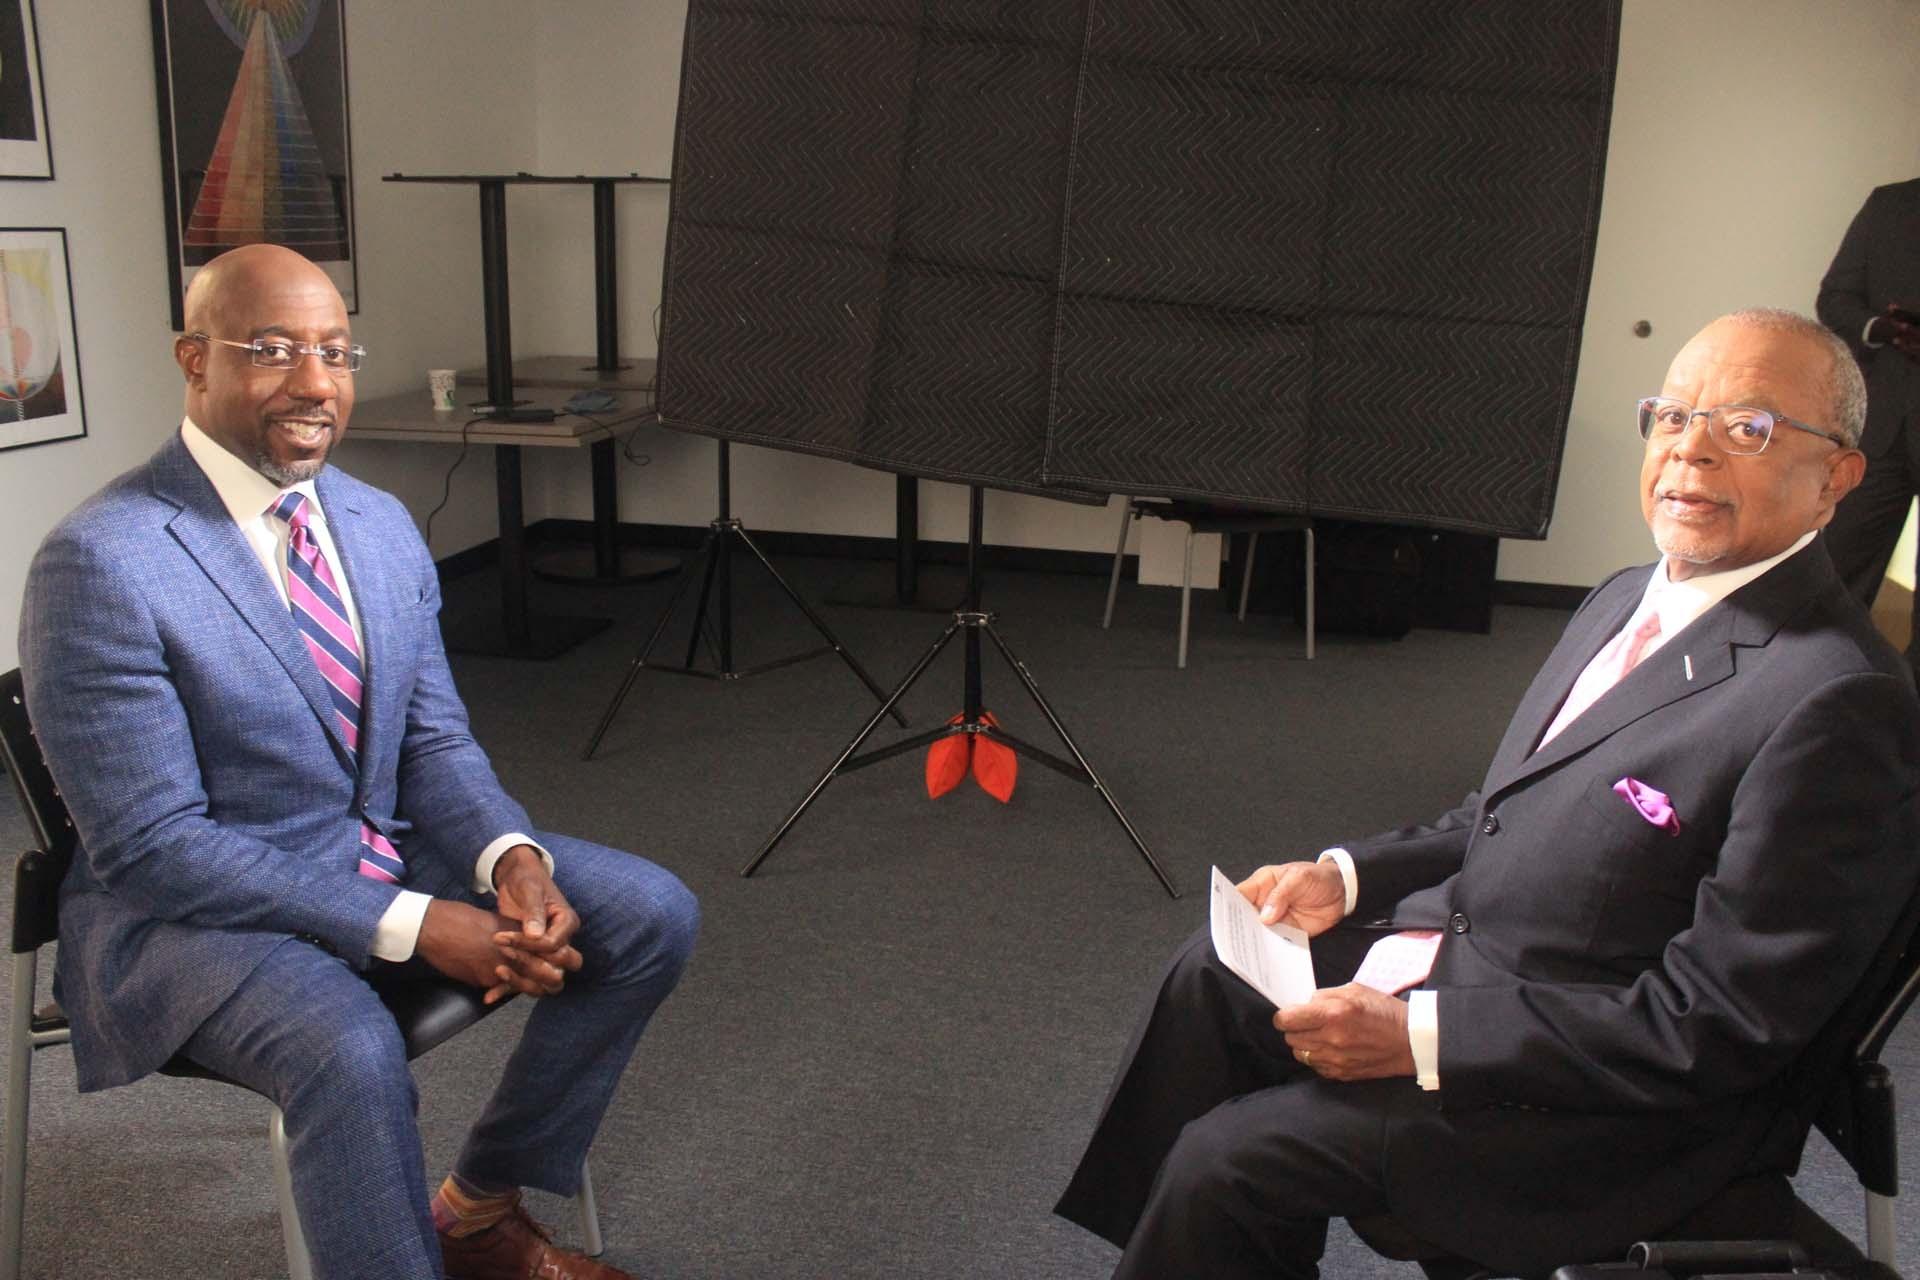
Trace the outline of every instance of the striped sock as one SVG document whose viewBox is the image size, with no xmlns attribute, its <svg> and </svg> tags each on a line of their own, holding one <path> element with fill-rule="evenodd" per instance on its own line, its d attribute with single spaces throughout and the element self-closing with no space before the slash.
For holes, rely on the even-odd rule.
<svg viewBox="0 0 1920 1280">
<path fill-rule="evenodd" d="M 449 1174 L 432 1200 L 431 1208 L 436 1229 L 443 1234 L 459 1237 L 469 1236 L 494 1226 L 507 1216 L 519 1198 L 517 1190 L 485 1191 L 453 1174 Z"/>
</svg>

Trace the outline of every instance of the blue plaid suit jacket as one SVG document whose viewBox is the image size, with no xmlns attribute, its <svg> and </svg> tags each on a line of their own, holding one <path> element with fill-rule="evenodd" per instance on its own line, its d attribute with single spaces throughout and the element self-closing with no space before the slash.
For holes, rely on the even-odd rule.
<svg viewBox="0 0 1920 1280">
<path fill-rule="evenodd" d="M 443 654 L 436 570 L 407 513 L 395 499 L 330 467 L 317 485 L 365 633 L 367 688 L 357 768 L 333 725 L 324 684 L 272 583 L 177 433 L 145 464 L 121 476 L 71 514 L 45 539 L 30 570 L 19 638 L 29 709 L 53 774 L 73 814 L 81 845 L 64 888 L 54 991 L 71 1019 L 80 1088 L 95 1089 L 136 1080 L 168 1059 L 274 946 L 298 935 L 365 967 L 376 924 L 398 890 L 357 875 L 359 828 L 365 819 L 404 850 L 412 889 L 469 881 L 476 853 L 502 832 L 533 829 L 526 813 L 504 793 L 472 735 Z"/>
</svg>

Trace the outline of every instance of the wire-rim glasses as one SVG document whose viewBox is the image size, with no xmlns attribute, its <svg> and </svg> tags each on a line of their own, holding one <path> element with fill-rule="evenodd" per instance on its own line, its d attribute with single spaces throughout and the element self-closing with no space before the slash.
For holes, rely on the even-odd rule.
<svg viewBox="0 0 1920 1280">
<path fill-rule="evenodd" d="M 214 337 L 204 332 L 195 332 L 187 335 L 189 339 L 215 343 L 250 352 L 250 363 L 257 367 L 282 371 L 292 370 L 307 356 L 318 357 L 323 367 L 331 374 L 337 376 L 359 371 L 367 352 L 361 345 L 338 342 L 307 344 L 276 336 L 263 337 L 244 342 Z"/>
<path fill-rule="evenodd" d="M 1643 441 L 1673 442 L 1684 436 L 1695 417 L 1706 417 L 1708 435 L 1730 454 L 1753 455 L 1763 452 L 1771 440 L 1776 424 L 1783 424 L 1833 442 L 1844 448 L 1852 447 L 1844 437 L 1779 414 L 1755 407 L 1733 404 L 1698 410 L 1682 400 L 1664 397 L 1647 397 L 1637 401 L 1638 428 Z"/>
</svg>

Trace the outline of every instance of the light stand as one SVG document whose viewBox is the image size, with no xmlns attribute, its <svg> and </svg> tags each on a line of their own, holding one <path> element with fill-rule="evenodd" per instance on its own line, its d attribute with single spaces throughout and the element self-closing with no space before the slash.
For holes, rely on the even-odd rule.
<svg viewBox="0 0 1920 1280">
<path fill-rule="evenodd" d="M 805 600 L 788 584 L 730 510 L 730 444 L 719 441 L 717 513 L 694 556 L 682 564 L 674 590 L 646 642 L 632 660 L 623 681 L 604 712 L 581 757 L 590 761 L 642 669 L 726 681 L 742 679 L 831 653 L 837 655 L 877 699 L 885 698 L 884 692 Z M 825 641 L 826 645 L 742 669 L 734 665 L 733 642 L 732 550 L 735 540 L 746 547 Z M 649 661 L 697 573 L 701 583 L 684 661 L 677 665 Z M 712 670 L 694 664 L 703 637 L 715 664 Z M 889 702 L 881 714 L 890 714 L 904 729 L 908 721 Z"/>
<path fill-rule="evenodd" d="M 820 794 L 838 776 L 958 734 L 971 734 L 997 741 L 1028 758 L 1093 787 L 1168 894 L 1178 899 L 1178 891 L 1074 742 L 1039 689 L 1031 673 L 993 627 L 994 616 L 980 609 L 983 490 L 976 485 L 969 489 L 969 520 L 966 600 L 939 637 L 808 792 L 794 812 L 783 821 L 741 873 L 750 878 Z M 858 750 L 954 637 L 965 631 L 964 708 L 960 720 L 857 755 Z M 986 634 L 1073 758 L 1069 761 L 1021 740 L 986 719 L 983 712 L 981 634 Z"/>
</svg>

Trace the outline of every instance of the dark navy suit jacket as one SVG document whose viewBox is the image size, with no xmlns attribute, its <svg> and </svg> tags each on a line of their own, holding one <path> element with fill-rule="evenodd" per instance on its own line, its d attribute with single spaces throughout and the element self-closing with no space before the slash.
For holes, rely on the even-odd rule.
<svg viewBox="0 0 1920 1280">
<path fill-rule="evenodd" d="M 1534 749 L 1580 670 L 1625 623 L 1646 586 L 1648 569 L 1620 573 L 1591 594 L 1524 696 L 1479 790 L 1437 823 L 1348 843 L 1358 874 L 1357 922 L 1381 918 L 1447 930 L 1427 987 L 1437 992 L 1440 1090 L 1388 1122 L 1387 1165 L 1394 1215 L 1423 1238 L 1524 1274 L 1675 1221 L 1743 1174 L 1795 1168 L 1810 1119 L 1791 1067 L 1858 985 L 1920 880 L 1920 711 L 1906 669 L 1841 586 L 1817 541 L 1736 592 L 1679 632 L 1541 750 Z M 1624 777 L 1669 794 L 1681 826 L 1676 835 L 1654 826 L 1611 788 Z"/>
</svg>

